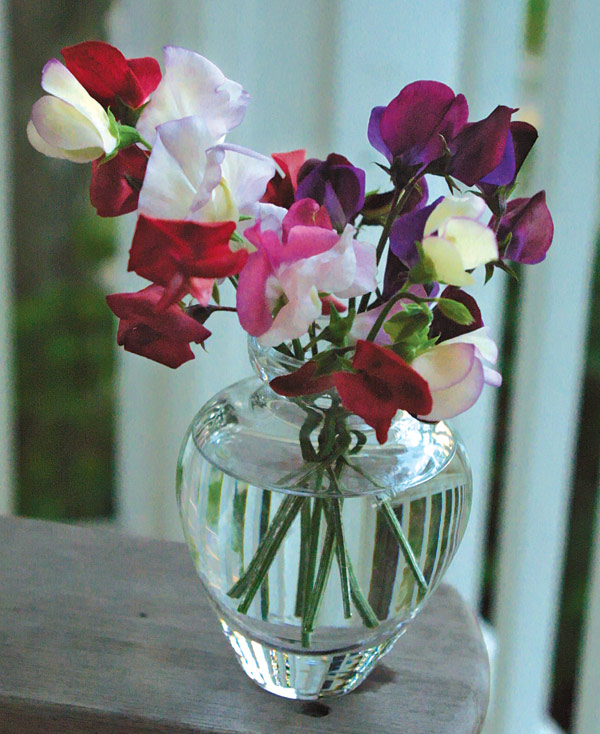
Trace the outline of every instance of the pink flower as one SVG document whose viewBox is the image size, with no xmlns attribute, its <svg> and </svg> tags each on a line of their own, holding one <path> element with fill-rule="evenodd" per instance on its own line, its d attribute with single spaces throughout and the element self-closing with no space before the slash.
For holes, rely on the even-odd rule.
<svg viewBox="0 0 600 734">
<path fill-rule="evenodd" d="M 315 225 L 297 224 L 288 228 L 291 221 L 306 221 L 307 210 L 314 209 L 314 222 L 319 220 L 319 206 L 314 202 L 308 205 L 298 202 L 283 221 L 284 240 L 277 232 L 271 230 L 261 231 L 260 223 L 245 231 L 246 236 L 257 249 L 248 256 L 248 262 L 240 274 L 237 293 L 238 314 L 242 327 L 266 346 L 273 346 L 285 340 L 299 337 L 306 333 L 311 323 L 321 315 L 322 306 L 319 293 L 332 294 L 343 299 L 374 290 L 376 267 L 374 246 L 353 240 L 355 230 L 349 224 L 340 237 L 334 230 Z"/>
<path fill-rule="evenodd" d="M 265 193 L 261 201 L 266 203 L 270 203 L 281 207 L 290 208 L 294 202 L 295 198 L 295 193 L 298 185 L 297 181 L 298 173 L 306 158 L 306 152 L 304 148 L 284 153 L 275 153 L 271 156 L 283 172 L 283 176 L 277 171 L 269 182 Z"/>
<path fill-rule="evenodd" d="M 106 297 L 109 307 L 120 319 L 116 341 L 127 351 L 141 355 L 172 368 L 176 368 L 185 362 L 194 358 L 194 354 L 189 346 L 190 342 L 201 343 L 209 337 L 211 332 L 187 314 L 176 304 L 159 311 L 157 307 L 163 296 L 164 289 L 157 285 L 152 285 L 138 292 L 113 294 Z"/>
</svg>

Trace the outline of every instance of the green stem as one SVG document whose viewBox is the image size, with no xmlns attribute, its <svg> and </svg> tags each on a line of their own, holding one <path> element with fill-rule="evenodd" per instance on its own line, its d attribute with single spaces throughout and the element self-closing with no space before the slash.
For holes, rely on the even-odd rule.
<svg viewBox="0 0 600 734">
<path fill-rule="evenodd" d="M 309 334 L 311 341 L 309 342 L 311 351 L 312 357 L 315 357 L 318 353 L 318 349 L 316 337 L 316 332 L 314 322 L 309 326 Z M 306 352 L 306 346 L 303 351 L 303 356 Z"/>
<path fill-rule="evenodd" d="M 365 341 L 374 341 L 378 334 L 382 326 L 394 305 L 402 298 L 404 298 L 408 287 L 408 283 L 405 283 L 400 290 L 393 297 L 388 300 L 382 309 L 367 336 Z"/>
<path fill-rule="evenodd" d="M 320 530 L 322 509 L 324 501 L 315 497 L 311 519 L 310 530 L 310 541 L 308 549 L 307 567 L 305 577 L 305 587 L 303 591 L 303 598 L 304 604 L 301 615 L 303 618 L 307 615 L 310 599 L 312 594 L 319 541 Z"/>
<path fill-rule="evenodd" d="M 305 602 L 305 596 L 307 585 L 307 576 L 309 565 L 309 556 L 311 541 L 311 507 L 310 498 L 306 497 L 302 506 L 301 513 L 301 524 L 300 547 L 298 570 L 298 580 L 296 593 L 295 616 L 301 617 Z"/>
<path fill-rule="evenodd" d="M 419 586 L 424 593 L 428 591 L 428 584 L 424 577 L 413 551 L 395 514 L 390 504 L 389 500 L 382 500 L 380 507 L 401 549 L 407 564 L 410 568 Z"/>
<path fill-rule="evenodd" d="M 240 578 L 227 593 L 231 598 L 239 598 L 244 594 L 255 576 L 262 561 L 263 554 L 270 551 L 271 546 L 276 545 L 275 553 L 297 513 L 300 508 L 298 501 L 304 498 L 292 495 L 287 495 L 281 503 L 271 522 L 267 531 L 259 543 L 251 562 Z"/>
<path fill-rule="evenodd" d="M 350 597 L 351 591 L 348 569 L 348 555 L 344 536 L 341 512 L 342 500 L 337 498 L 329 501 L 329 513 L 330 517 L 329 522 L 332 523 L 336 541 L 335 546 L 337 563 L 339 571 L 342 595 L 343 615 L 347 619 L 351 617 Z"/>
<path fill-rule="evenodd" d="M 261 540 L 268 530 L 271 500 L 271 491 L 263 491 L 261 506 L 261 511 L 259 531 L 259 536 Z M 261 607 L 261 618 L 266 621 L 268 617 L 269 603 L 269 587 L 268 576 L 265 575 L 264 580 L 260 588 L 261 596 L 260 595 Z"/>
<path fill-rule="evenodd" d="M 334 553 L 335 539 L 335 533 L 330 523 L 327 530 L 323 547 L 315 584 L 309 601 L 308 608 L 305 612 L 302 623 L 302 647 L 308 647 L 310 634 L 314 629 L 314 623 L 320 607 L 329 577 Z"/>
<path fill-rule="evenodd" d="M 292 340 L 292 344 L 295 358 L 301 361 L 305 360 L 304 359 L 304 350 L 301 344 L 300 339 L 297 338 Z"/>
<path fill-rule="evenodd" d="M 379 624 L 379 620 L 361 589 L 357 579 L 349 555 L 347 559 L 348 565 L 348 569 L 352 599 L 365 625 L 370 628 L 376 628 Z"/>
</svg>

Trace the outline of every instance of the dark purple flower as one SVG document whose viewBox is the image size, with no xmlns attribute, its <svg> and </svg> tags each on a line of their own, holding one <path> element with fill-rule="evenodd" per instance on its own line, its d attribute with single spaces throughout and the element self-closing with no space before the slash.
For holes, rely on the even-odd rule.
<svg viewBox="0 0 600 734">
<path fill-rule="evenodd" d="M 363 206 L 365 197 L 365 172 L 361 169 L 354 166 L 343 156 L 336 154 L 330 154 L 324 162 L 318 159 L 309 159 L 303 164 L 298 173 L 298 184 L 295 196 L 296 201 L 307 198 L 311 198 L 326 208 L 334 228 L 341 231 L 347 223 L 352 222 Z"/>
<path fill-rule="evenodd" d="M 506 144 L 502 159 L 497 167 L 478 182 L 480 188 L 490 201 L 495 195 L 498 186 L 510 187 L 514 182 L 527 156 L 534 144 L 538 136 L 536 128 L 531 124 L 521 121 L 510 122 L 510 132 L 507 137 Z M 496 208 L 492 206 L 493 211 Z"/>
<path fill-rule="evenodd" d="M 369 142 L 391 162 L 406 167 L 420 167 L 440 158 L 444 153 L 444 142 L 453 139 L 467 122 L 468 106 L 463 94 L 455 95 L 451 88 L 444 84 L 433 81 L 418 81 L 404 87 L 398 95 L 385 107 L 377 107 L 372 110 L 368 130 Z"/>
<path fill-rule="evenodd" d="M 384 193 L 371 193 L 365 197 L 365 202 L 361 211 L 361 215 L 366 223 L 374 223 L 379 224 L 389 213 L 395 192 L 392 190 Z M 428 185 L 424 176 L 414 186 L 410 192 L 401 210 L 405 213 L 422 208 L 427 204 L 428 196 Z"/>
<path fill-rule="evenodd" d="M 530 198 L 518 198 L 509 202 L 498 231 L 498 241 L 503 242 L 510 233 L 511 239 L 505 251 L 501 254 L 502 258 L 525 264 L 534 264 L 544 260 L 547 251 L 552 243 L 554 228 L 551 215 L 546 204 L 545 191 L 541 191 Z"/>
<path fill-rule="evenodd" d="M 489 176 L 493 179 L 488 183 L 509 183 L 514 177 L 515 160 L 513 147 L 509 141 L 510 135 L 510 119 L 515 109 L 499 105 L 487 118 L 474 123 L 468 123 L 448 145 L 452 153 L 452 160 L 445 171 L 469 187 Z"/>
<path fill-rule="evenodd" d="M 483 323 L 480 310 L 474 298 L 456 286 L 447 286 L 441 294 L 441 298 L 447 298 L 456 301 L 464 305 L 468 310 L 473 318 L 473 322 L 469 325 L 461 325 L 444 315 L 440 308 L 435 308 L 429 334 L 431 338 L 438 336 L 440 343 L 452 338 L 474 331 L 482 327 Z"/>
</svg>

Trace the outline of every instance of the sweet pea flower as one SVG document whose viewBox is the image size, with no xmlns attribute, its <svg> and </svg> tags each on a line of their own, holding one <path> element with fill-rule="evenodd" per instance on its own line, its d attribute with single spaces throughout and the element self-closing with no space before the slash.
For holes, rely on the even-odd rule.
<svg viewBox="0 0 600 734">
<path fill-rule="evenodd" d="M 272 159 L 240 146 L 225 144 L 213 145 L 213 134 L 200 117 L 188 117 L 160 125 L 139 196 L 139 211 L 152 218 L 203 221 L 238 221 L 240 215 L 255 216 L 262 207 L 272 206 L 258 203 L 275 171 L 275 165 Z"/>
<path fill-rule="evenodd" d="M 296 200 L 310 198 L 325 206 L 334 228 L 340 231 L 349 223 L 353 222 L 356 216 L 363 206 L 365 199 L 365 172 L 361 169 L 354 166 L 343 156 L 336 154 L 330 154 L 325 161 L 314 159 L 307 160 L 299 170 L 297 178 L 298 184 L 295 196 Z"/>
<path fill-rule="evenodd" d="M 155 59 L 149 57 L 128 59 L 115 47 L 107 43 L 99 41 L 90 41 L 63 48 L 61 52 L 65 60 L 66 67 L 76 78 L 91 96 L 105 108 L 110 107 L 117 117 L 121 103 L 135 110 L 146 103 L 161 80 L 160 66 Z"/>
<path fill-rule="evenodd" d="M 107 302 L 112 311 L 120 319 L 116 341 L 127 351 L 141 355 L 172 368 L 178 367 L 183 363 L 194 358 L 189 342 L 202 343 L 210 336 L 211 332 L 186 313 L 176 303 L 161 311 L 157 307 L 163 296 L 164 289 L 158 285 L 151 285 L 136 293 L 125 293 L 113 294 L 106 297 Z"/>
<path fill-rule="evenodd" d="M 546 204 L 545 191 L 541 191 L 530 198 L 519 198 L 511 200 L 507 205 L 506 212 L 502 218 L 498 231 L 498 239 L 502 242 L 510 233 L 511 239 L 501 257 L 505 259 L 525 264 L 535 264 L 545 259 L 548 250 L 552 242 L 554 229 L 553 220 Z"/>
<path fill-rule="evenodd" d="M 509 135 L 507 137 L 505 149 L 501 161 L 495 169 L 478 181 L 478 185 L 487 196 L 492 196 L 499 185 L 509 187 L 513 185 L 518 174 L 527 156 L 534 144 L 538 136 L 536 128 L 532 125 L 523 121 L 512 121 L 510 125 Z"/>
<path fill-rule="evenodd" d="M 92 166 L 92 177 L 90 185 L 90 200 L 100 217 L 116 217 L 134 211 L 138 205 L 139 192 L 143 182 L 148 161 L 149 153 L 136 146 L 130 146 L 119 151 L 117 155 L 108 161 L 93 161 Z"/>
<path fill-rule="evenodd" d="M 240 84 L 226 78 L 222 72 L 211 62 L 195 52 L 174 46 L 163 47 L 165 73 L 152 98 L 140 116 L 137 127 L 141 135 L 152 144 L 158 127 L 164 123 L 193 116 L 200 117 L 210 135 L 211 141 L 206 147 L 220 141 L 226 134 L 242 122 L 249 100 L 249 95 Z"/>
<path fill-rule="evenodd" d="M 50 157 L 59 158 L 81 163 L 90 162 L 114 151 L 118 143 L 117 137 L 111 126 L 108 114 L 98 102 L 92 98 L 71 72 L 58 59 L 52 59 L 43 67 L 41 85 L 48 94 L 37 101 L 33 106 L 30 120 L 27 126 L 27 136 L 33 147 L 40 152 Z"/>
<path fill-rule="evenodd" d="M 390 425 L 398 410 L 405 410 L 413 414 L 428 413 L 432 408 L 432 398 L 428 384 L 414 369 L 395 353 L 371 342 L 360 340 L 357 344 L 352 363 L 353 372 L 339 371 L 329 375 L 315 376 L 316 363 L 310 361 L 293 373 L 276 378 L 269 383 L 276 393 L 288 396 L 317 394 L 332 387 L 336 388 L 345 408 L 359 416 L 369 425 L 375 428 L 378 441 L 382 444 L 386 442 Z"/>
<path fill-rule="evenodd" d="M 512 164 L 514 170 L 514 154 L 511 160 L 511 147 L 509 142 L 511 108 L 499 106 L 485 119 L 472 123 L 468 122 L 468 105 L 463 94 L 456 95 L 448 85 L 432 81 L 418 81 L 408 85 L 385 107 L 376 107 L 372 110 L 368 130 L 369 142 L 387 158 L 391 165 L 393 177 L 397 185 L 404 185 L 418 170 L 443 175 L 449 174 L 468 185 L 473 185 L 493 172 L 506 177 L 506 168 Z M 497 170 L 506 154 L 507 160 L 502 171 Z"/>
<path fill-rule="evenodd" d="M 434 280 L 451 285 L 462 286 L 474 283 L 474 279 L 468 271 L 498 258 L 498 249 L 494 232 L 480 221 L 488 209 L 480 197 L 468 193 L 462 196 L 449 196 L 438 200 L 428 207 L 401 217 L 395 222 L 390 235 L 390 247 L 393 254 L 409 267 L 414 266 L 419 258 L 415 242 L 420 241 L 425 255 L 434 271 Z"/>
<path fill-rule="evenodd" d="M 153 219 L 140 214 L 131 247 L 128 269 L 164 287 L 163 295 L 157 307 L 163 309 L 176 303 L 189 293 L 203 306 L 208 305 L 215 279 L 237 274 L 245 264 L 248 254 L 245 250 L 232 251 L 228 243 L 235 228 L 235 222 L 206 223 Z"/>
<path fill-rule="evenodd" d="M 319 292 L 343 298 L 361 295 L 374 289 L 376 268 L 375 250 L 372 245 L 353 240 L 355 229 L 348 225 L 341 236 L 333 230 L 316 225 L 299 224 L 288 229 L 286 219 L 282 229 L 288 234 L 285 243 L 279 234 L 272 230 L 263 231 L 259 222 L 244 233 L 257 250 L 249 255 L 246 265 L 240 274 L 237 292 L 237 306 L 239 319 L 243 328 L 265 346 L 274 346 L 286 340 L 299 337 L 306 333 L 311 323 L 321 315 L 322 307 Z"/>
<path fill-rule="evenodd" d="M 295 194 L 298 183 L 298 173 L 305 161 L 306 157 L 306 151 L 302 149 L 292 151 L 272 154 L 273 159 L 283 172 L 283 176 L 277 171 L 268 184 L 264 195 L 260 201 L 272 204 L 289 209 L 295 201 Z"/>
<path fill-rule="evenodd" d="M 392 163 L 397 162 L 408 168 L 423 167 L 442 156 L 444 152 L 444 142 L 453 139 L 466 123 L 468 116 L 468 107 L 464 94 L 455 95 L 451 88 L 444 84 L 433 81 L 417 81 L 406 86 L 400 92 L 386 107 L 375 107 L 371 113 L 368 129 L 369 142 Z"/>
<path fill-rule="evenodd" d="M 431 392 L 432 406 L 428 412 L 418 411 L 417 418 L 432 422 L 451 418 L 467 410 L 477 401 L 485 384 L 496 386 L 501 385 L 501 377 L 498 372 L 487 366 L 484 362 L 495 363 L 497 358 L 497 348 L 484 326 L 473 331 L 443 341 L 413 360 L 411 367 L 426 380 Z"/>
</svg>

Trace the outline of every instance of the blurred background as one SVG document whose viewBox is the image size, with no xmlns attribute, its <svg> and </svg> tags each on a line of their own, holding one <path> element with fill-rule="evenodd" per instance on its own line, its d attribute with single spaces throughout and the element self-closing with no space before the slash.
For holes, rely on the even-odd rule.
<svg viewBox="0 0 600 734">
<path fill-rule="evenodd" d="M 600 532 L 597 514 L 600 416 L 600 268 L 598 264 L 598 148 L 600 128 L 600 11 L 596 0 L 424 0 L 420 3 L 389 0 L 236 0 L 14 0 L 1 3 L 0 278 L 0 512 L 55 520 L 114 524 L 129 532 L 160 537 L 180 538 L 174 494 L 174 469 L 180 440 L 193 415 L 214 392 L 248 373 L 244 337 L 226 313 L 214 318 L 208 351 L 175 372 L 131 355 L 116 354 L 116 324 L 104 301 L 105 293 L 141 287 L 124 271 L 134 216 L 115 221 L 98 218 L 88 201 L 89 167 L 44 158 L 29 146 L 24 132 L 31 106 L 40 95 L 41 67 L 63 47 L 91 38 L 111 41 L 128 56 L 160 56 L 162 44 L 182 45 L 204 54 L 249 91 L 253 99 L 245 120 L 230 139 L 267 154 L 305 146 L 310 157 L 339 152 L 367 170 L 370 189 L 380 181 L 365 131 L 371 107 L 388 103 L 407 82 L 422 78 L 437 79 L 466 94 L 474 120 L 486 115 L 499 103 L 521 108 L 517 117 L 535 123 L 542 135 L 520 180 L 520 196 L 545 188 L 556 225 L 555 242 L 547 262 L 510 284 L 497 277 L 480 297 L 485 320 L 502 346 L 503 388 L 458 421 L 473 464 L 476 497 L 469 531 L 449 576 L 481 617 L 493 662 L 494 692 L 485 734 L 598 734 L 600 727 Z"/>
</svg>

